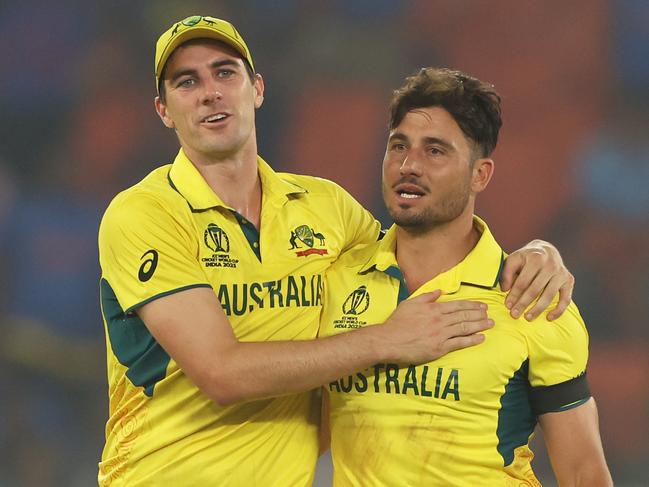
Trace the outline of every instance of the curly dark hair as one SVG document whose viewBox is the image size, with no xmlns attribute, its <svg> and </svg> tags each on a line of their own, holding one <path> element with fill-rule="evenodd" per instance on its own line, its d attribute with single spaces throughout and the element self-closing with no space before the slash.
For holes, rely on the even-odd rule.
<svg viewBox="0 0 649 487">
<path fill-rule="evenodd" d="M 496 147 L 499 131 L 502 125 L 501 112 L 501 98 L 492 85 L 481 81 L 462 72 L 445 68 L 426 67 L 420 70 L 417 74 L 407 77 L 404 85 L 394 91 L 390 104 L 390 116 L 389 127 L 391 131 L 399 125 L 407 113 L 414 109 L 438 106 L 445 109 L 455 120 L 465 135 L 475 143 L 479 151 L 478 157 L 488 157 Z"/>
</svg>

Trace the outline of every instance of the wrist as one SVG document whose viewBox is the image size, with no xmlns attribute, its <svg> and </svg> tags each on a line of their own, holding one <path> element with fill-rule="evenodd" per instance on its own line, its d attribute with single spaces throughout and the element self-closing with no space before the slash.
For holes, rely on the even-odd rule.
<svg viewBox="0 0 649 487">
<path fill-rule="evenodd" d="M 387 333 L 385 324 L 378 324 L 374 325 L 369 325 L 358 331 L 363 335 L 362 340 L 362 345 L 368 355 L 368 359 L 371 363 L 388 362 L 393 362 L 397 360 L 397 352 Z"/>
</svg>

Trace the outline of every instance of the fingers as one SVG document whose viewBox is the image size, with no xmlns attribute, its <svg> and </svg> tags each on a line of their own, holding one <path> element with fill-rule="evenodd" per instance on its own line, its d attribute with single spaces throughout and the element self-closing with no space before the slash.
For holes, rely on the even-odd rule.
<svg viewBox="0 0 649 487">
<path fill-rule="evenodd" d="M 567 283 L 569 273 L 566 272 L 551 276 L 549 281 L 543 290 L 538 300 L 533 307 L 525 315 L 526 320 L 531 321 L 538 317 L 551 303 L 556 295 L 564 285 L 569 284 Z M 535 280 L 536 284 L 541 285 L 546 280 L 539 275 Z M 562 309 L 557 311 L 557 316 L 560 316 L 570 302 L 570 297 L 567 303 Z M 531 286 L 529 291 L 533 296 L 534 290 Z M 567 294 L 571 297 L 571 291 Z"/>
<path fill-rule="evenodd" d="M 523 267 L 523 259 L 518 251 L 508 256 L 504 264 L 503 270 L 500 278 L 501 288 L 504 292 L 510 290 L 512 285 L 518 274 Z"/>
<path fill-rule="evenodd" d="M 448 339 L 461 336 L 468 336 L 488 329 L 494 327 L 494 321 L 490 319 L 479 319 L 481 320 L 469 321 L 462 321 L 449 326 L 446 331 L 449 338 Z"/>
<path fill-rule="evenodd" d="M 494 326 L 494 321 L 490 319 L 475 321 L 476 322 L 468 322 L 464 321 L 456 324 L 448 328 L 449 336 L 444 342 L 442 346 L 443 354 L 456 350 L 466 348 L 480 344 L 486 339 L 485 335 L 478 332 L 484 331 Z"/>
<path fill-rule="evenodd" d="M 407 301 L 414 302 L 435 302 L 442 294 L 441 290 L 438 289 L 433 291 L 424 293 L 410 299 Z"/>
<path fill-rule="evenodd" d="M 455 312 L 447 314 L 443 316 L 444 320 L 446 326 L 452 327 L 456 325 L 464 323 L 467 324 L 475 322 L 479 322 L 487 320 L 487 316 L 486 309 L 466 310 L 463 309 Z"/>
<path fill-rule="evenodd" d="M 549 311 L 547 318 L 551 321 L 561 316 L 571 302 L 574 287 L 575 279 L 572 274 L 568 273 L 568 278 L 564 285 L 559 289 L 559 301 L 553 310 Z"/>
<path fill-rule="evenodd" d="M 443 314 L 448 314 L 462 311 L 487 310 L 487 304 L 480 302 L 476 301 L 460 300 L 455 301 L 449 301 L 442 303 L 438 304 L 440 312 Z"/>
<path fill-rule="evenodd" d="M 511 289 L 506 298 L 506 305 L 511 311 L 511 316 L 517 319 L 532 301 L 539 296 L 553 275 L 557 273 L 557 270 L 553 265 L 546 262 L 543 254 L 529 253 L 526 264 L 516 278 Z"/>
<path fill-rule="evenodd" d="M 554 284 L 549 289 L 548 287 L 555 276 L 547 272 L 542 270 L 535 277 L 518 299 L 518 301 L 513 305 L 511 313 L 512 317 L 518 318 L 524 311 L 535 299 L 539 298 L 534 308 L 529 311 L 525 314 L 525 318 L 530 321 L 537 317 L 540 313 L 548 307 L 563 281 L 558 278 L 558 285 Z"/>
<path fill-rule="evenodd" d="M 467 336 L 461 336 L 448 339 L 445 343 L 443 347 L 445 353 L 477 345 L 485 341 L 485 335 L 481 334 L 474 334 Z"/>
<path fill-rule="evenodd" d="M 543 311 L 547 309 L 558 292 L 559 292 L 559 302 L 555 308 L 548 314 L 548 320 L 555 319 L 563 313 L 571 301 L 574 284 L 574 277 L 564 268 L 557 270 L 542 268 L 523 292 L 511 306 L 511 317 L 518 318 L 523 312 L 538 296 L 538 300 L 535 304 L 525 315 L 526 320 L 531 321 L 538 317 Z M 511 295 L 516 292 L 513 288 L 507 298 L 508 303 L 510 299 L 514 299 Z M 521 279 L 521 285 L 526 282 Z M 514 288 L 519 284 L 516 281 Z"/>
</svg>

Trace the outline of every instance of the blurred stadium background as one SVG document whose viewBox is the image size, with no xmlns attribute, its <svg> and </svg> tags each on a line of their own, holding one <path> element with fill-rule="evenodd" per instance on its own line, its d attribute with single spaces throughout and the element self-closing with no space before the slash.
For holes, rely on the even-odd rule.
<svg viewBox="0 0 649 487">
<path fill-rule="evenodd" d="M 378 190 L 390 92 L 407 75 L 426 64 L 455 67 L 494 83 L 504 98 L 504 128 L 496 155 L 497 171 L 490 190 L 480 198 L 477 208 L 509 251 L 537 236 L 556 243 L 577 280 L 575 295 L 592 335 L 589 377 L 600 408 L 601 430 L 610 467 L 618 485 L 649 485 L 649 189 L 649 2 L 642 0 L 491 1 L 487 0 L 185 0 L 80 2 L 27 0 L 0 3 L 0 431 L 0 486 L 84 486 L 96 484 L 96 466 L 102 444 L 107 405 L 103 331 L 99 310 L 96 235 L 99 219 L 111 196 L 175 156 L 177 143 L 154 115 L 153 49 L 156 38 L 174 20 L 196 13 L 232 19 L 247 40 L 266 83 L 266 102 L 258 114 L 260 153 L 277 169 L 317 175 L 339 181 L 388 225 Z M 554 484 L 541 444 L 535 466 L 541 478 Z M 325 486 L 329 475 L 324 464 L 315 485 Z"/>
</svg>

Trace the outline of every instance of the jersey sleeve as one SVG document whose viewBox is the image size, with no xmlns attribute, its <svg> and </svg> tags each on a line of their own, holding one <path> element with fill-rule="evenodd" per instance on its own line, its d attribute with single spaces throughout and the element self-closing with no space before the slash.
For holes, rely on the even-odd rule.
<svg viewBox="0 0 649 487">
<path fill-rule="evenodd" d="M 364 208 L 356 199 L 345 190 L 337 184 L 333 183 L 336 188 L 336 197 L 343 227 L 345 230 L 345 241 L 341 251 L 348 250 L 358 245 L 369 244 L 374 242 L 378 239 L 380 230 L 380 224 L 369 211 Z"/>
<path fill-rule="evenodd" d="M 538 415 L 553 412 L 558 412 L 580 405 L 591 396 L 586 375 L 586 368 L 588 356 L 588 334 L 582 318 L 575 304 L 571 303 L 565 313 L 553 322 L 539 321 L 530 324 L 531 331 L 528 336 L 529 358 L 529 380 L 531 387 L 530 398 L 534 412 Z"/>
<path fill-rule="evenodd" d="M 201 268 L 198 256 L 198 242 L 191 232 L 191 222 L 182 220 L 182 215 L 167 211 L 160 201 L 147 194 L 132 193 L 118 196 L 109 207 L 102 220 L 99 232 L 99 249 L 102 278 L 112 289 L 121 308 L 127 313 L 154 299 L 193 287 L 211 287 L 204 272 Z"/>
</svg>

